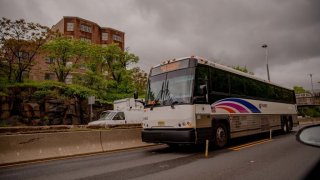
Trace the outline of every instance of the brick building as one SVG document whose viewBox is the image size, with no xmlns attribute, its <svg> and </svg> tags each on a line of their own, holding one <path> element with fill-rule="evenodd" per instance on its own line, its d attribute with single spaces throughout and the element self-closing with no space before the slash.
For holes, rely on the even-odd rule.
<svg viewBox="0 0 320 180">
<path fill-rule="evenodd" d="M 107 45 L 113 43 L 118 44 L 121 49 L 124 50 L 125 44 L 125 36 L 124 38 L 125 33 L 121 31 L 112 28 L 106 27 L 101 27 L 97 24 L 88 20 L 83 19 L 78 17 L 64 16 L 58 23 L 52 26 L 52 31 L 57 31 L 64 35 L 72 38 L 87 41 L 96 44 Z M 49 64 L 53 62 L 53 59 L 49 59 L 44 55 L 39 55 L 35 60 L 36 64 L 32 67 L 29 74 L 29 78 L 33 80 L 37 80 L 42 81 L 40 80 L 56 79 L 54 73 L 49 71 L 48 68 Z M 71 83 L 72 75 L 72 74 L 67 78 L 67 82 Z M 84 70 L 79 69 L 80 72 Z"/>
</svg>

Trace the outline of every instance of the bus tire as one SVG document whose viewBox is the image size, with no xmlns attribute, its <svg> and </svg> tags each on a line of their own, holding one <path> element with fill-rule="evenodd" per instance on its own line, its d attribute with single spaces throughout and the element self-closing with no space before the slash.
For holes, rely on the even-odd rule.
<svg viewBox="0 0 320 180">
<path fill-rule="evenodd" d="M 292 131 L 293 127 L 293 125 L 292 120 L 288 120 L 290 121 L 287 121 L 288 129 L 288 133 Z"/>
<path fill-rule="evenodd" d="M 281 124 L 281 128 L 283 133 L 285 134 L 289 132 L 288 122 L 285 118 Z"/>
<path fill-rule="evenodd" d="M 221 123 L 218 123 L 214 128 L 214 145 L 218 148 L 222 148 L 227 144 L 228 140 L 228 132 L 226 127 L 225 124 Z"/>
</svg>

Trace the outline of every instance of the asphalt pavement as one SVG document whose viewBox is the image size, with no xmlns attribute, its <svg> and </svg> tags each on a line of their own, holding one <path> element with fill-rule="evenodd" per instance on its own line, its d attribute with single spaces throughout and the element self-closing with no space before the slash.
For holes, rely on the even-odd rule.
<svg viewBox="0 0 320 180">
<path fill-rule="evenodd" d="M 244 179 L 248 180 L 253 179 L 303 179 L 313 168 L 320 160 L 320 148 L 317 148 L 304 145 L 296 141 L 295 136 L 297 128 L 294 131 L 285 135 L 278 133 L 274 135 L 272 140 L 269 140 L 269 133 L 232 140 L 228 147 L 220 150 L 212 148 L 209 151 L 208 157 L 204 157 L 204 146 L 182 146 L 175 148 L 170 148 L 164 145 L 138 149 L 92 155 L 24 164 L 20 165 L 10 166 L 0 168 L 0 179 L 6 180 L 15 179 L 57 179 L 61 180 L 68 179 L 150 179 L 154 180 L 161 179 Z"/>
</svg>

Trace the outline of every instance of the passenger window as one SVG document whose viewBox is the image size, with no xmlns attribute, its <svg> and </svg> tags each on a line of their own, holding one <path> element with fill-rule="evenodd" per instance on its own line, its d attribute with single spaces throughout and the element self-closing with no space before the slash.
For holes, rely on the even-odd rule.
<svg viewBox="0 0 320 180">
<path fill-rule="evenodd" d="M 230 87 L 231 94 L 240 95 L 245 95 L 245 92 L 244 79 L 236 75 L 231 75 L 230 77 L 230 81 L 231 89 Z"/>
<path fill-rule="evenodd" d="M 228 95 L 229 91 L 229 81 L 228 74 L 229 73 L 225 72 L 215 69 L 211 69 L 211 74 L 210 72 L 211 80 L 212 91 L 216 92 L 227 93 Z"/>
<path fill-rule="evenodd" d="M 123 112 L 119 112 L 114 116 L 113 120 L 125 120 L 125 117 Z"/>
<path fill-rule="evenodd" d="M 257 82 L 254 80 L 250 79 L 246 79 L 245 83 L 246 91 L 246 95 L 250 97 L 257 97 Z"/>
<path fill-rule="evenodd" d="M 125 116 L 124 112 L 119 112 L 119 116 L 121 120 L 125 120 Z"/>
</svg>

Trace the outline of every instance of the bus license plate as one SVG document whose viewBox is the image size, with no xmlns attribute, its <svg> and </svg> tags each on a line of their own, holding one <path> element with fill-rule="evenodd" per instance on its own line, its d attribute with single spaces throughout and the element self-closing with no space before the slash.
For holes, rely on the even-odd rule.
<svg viewBox="0 0 320 180">
<path fill-rule="evenodd" d="M 158 126 L 165 126 L 165 122 L 163 121 L 158 121 Z"/>
</svg>

